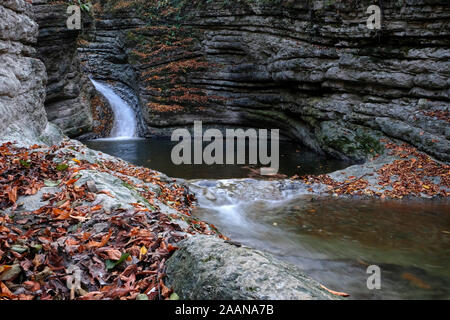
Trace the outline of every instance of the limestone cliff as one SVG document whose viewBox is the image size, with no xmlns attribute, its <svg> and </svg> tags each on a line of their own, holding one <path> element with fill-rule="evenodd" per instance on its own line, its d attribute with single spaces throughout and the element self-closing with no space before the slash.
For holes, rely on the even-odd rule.
<svg viewBox="0 0 450 320">
<path fill-rule="evenodd" d="M 44 64 L 39 60 L 35 58 L 35 51 L 33 47 L 38 31 L 38 26 L 31 16 L 31 5 L 23 0 L 3 0 L 0 4 L 0 121 L 0 140 L 19 140 L 23 141 L 36 139 L 51 130 L 48 126 L 46 115 L 43 105 L 45 94 L 46 75 Z"/>
<path fill-rule="evenodd" d="M 283 134 L 321 153 L 344 159 L 362 160 L 381 151 L 379 139 L 385 136 L 400 139 L 441 160 L 450 161 L 450 95 L 449 84 L 450 66 L 449 7 L 446 0 L 378 1 L 382 11 L 382 30 L 369 30 L 366 25 L 368 7 L 374 1 L 246 0 L 224 1 L 167 1 L 156 6 L 141 0 L 97 0 L 92 12 L 95 23 L 84 30 L 84 40 L 77 43 L 78 33 L 65 29 L 65 5 L 46 4 L 47 0 L 36 0 L 34 7 L 40 26 L 38 53 L 47 66 L 49 77 L 46 104 L 49 119 L 73 137 L 92 130 L 92 114 L 89 101 L 92 97 L 92 89 L 86 78 L 87 73 L 99 79 L 120 82 L 137 94 L 135 109 L 146 124 L 139 132 L 143 135 L 168 135 L 174 127 L 193 125 L 193 120 L 202 120 L 206 125 L 280 128 Z"/>
<path fill-rule="evenodd" d="M 165 128 L 191 125 L 195 119 L 214 124 L 279 128 L 287 135 L 317 151 L 338 157 L 360 160 L 379 151 L 379 137 L 386 136 L 401 139 L 442 160 L 450 160 L 449 122 L 450 98 L 449 84 L 450 66 L 449 8 L 447 0 L 379 1 L 383 17 L 381 30 L 369 30 L 366 25 L 368 7 L 374 1 L 311 1 L 303 0 L 281 1 L 183 1 L 181 7 L 156 9 L 139 1 L 101 1 L 103 7 L 98 13 L 99 22 L 95 41 L 87 47 L 88 61 L 95 62 L 94 74 L 127 82 L 136 89 L 142 102 L 143 116 L 150 133 L 166 132 Z M 132 65 L 135 73 L 126 67 L 128 63 Z M 144 27 L 142 20 L 149 22 Z"/>
<path fill-rule="evenodd" d="M 86 74 L 81 71 L 80 59 L 77 50 L 80 30 L 69 30 L 65 24 L 68 17 L 66 4 L 55 5 L 47 0 L 34 0 L 33 9 L 39 28 L 39 33 L 36 47 L 38 56 L 45 64 L 48 76 L 45 105 L 49 121 L 57 125 L 70 137 L 75 137 L 93 131 L 93 118 L 91 108 L 91 100 L 95 95 L 95 91 Z M 89 19 L 82 19 L 88 23 Z"/>
<path fill-rule="evenodd" d="M 186 13 L 189 17 L 186 23 L 202 30 L 202 50 L 209 62 L 224 65 L 219 72 L 208 72 L 192 80 L 215 94 L 221 94 L 228 98 L 226 107 L 240 111 L 244 119 L 251 121 L 270 118 L 278 125 L 311 147 L 335 155 L 358 159 L 377 147 L 376 138 L 380 134 L 402 139 L 441 159 L 450 160 L 449 121 L 450 99 L 449 82 L 450 68 L 449 7 L 447 1 L 379 1 L 383 14 L 382 30 L 375 32 L 366 27 L 367 9 L 374 1 L 300 1 L 272 1 L 276 5 L 243 5 L 223 6 L 217 3 L 205 5 L 203 10 L 191 10 Z M 440 118 L 429 116 L 439 110 L 446 115 Z"/>
</svg>

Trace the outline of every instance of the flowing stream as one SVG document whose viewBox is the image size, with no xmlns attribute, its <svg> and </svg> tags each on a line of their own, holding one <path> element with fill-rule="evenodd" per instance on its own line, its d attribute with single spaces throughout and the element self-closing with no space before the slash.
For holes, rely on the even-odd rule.
<svg viewBox="0 0 450 320">
<path fill-rule="evenodd" d="M 405 200 L 401 201 L 361 200 L 349 200 L 319 197 L 310 194 L 307 188 L 284 183 L 283 180 L 268 181 L 253 177 L 253 170 L 246 166 L 218 166 L 196 165 L 176 166 L 171 163 L 170 152 L 175 143 L 168 140 L 142 140 L 97 140 L 86 143 L 89 147 L 120 157 L 132 163 L 161 171 L 171 176 L 188 179 L 191 190 L 195 192 L 198 202 L 194 215 L 215 225 L 225 235 L 248 246 L 269 252 L 300 267 L 309 275 L 330 289 L 347 292 L 356 299 L 450 299 L 450 202 L 446 200 Z M 281 143 L 280 148 L 280 173 L 288 175 L 316 174 L 335 171 L 346 167 L 349 163 L 324 158 L 288 143 Z M 369 265 L 378 265 L 381 269 L 381 290 L 368 290 L 366 283 L 369 276 L 366 272 Z"/>
<path fill-rule="evenodd" d="M 282 259 L 299 266 L 304 272 L 329 288 L 349 293 L 353 299 L 450 299 L 450 202 L 446 200 L 429 201 L 419 200 L 392 201 L 344 199 L 313 196 L 304 188 L 284 188 L 283 183 L 248 179 L 228 180 L 203 180 L 191 181 L 191 189 L 196 193 L 199 204 L 193 214 L 213 224 L 227 236 L 248 246 L 269 252 Z M 381 268 L 381 290 L 369 290 L 367 286 L 367 267 L 375 264 Z"/>
<path fill-rule="evenodd" d="M 450 202 L 446 200 L 439 201 L 415 200 L 394 201 L 368 200 L 347 200 L 313 196 L 306 188 L 288 184 L 284 180 L 266 181 L 255 175 L 256 168 L 242 165 L 189 165 L 175 166 L 171 160 L 171 151 L 176 143 L 166 140 L 128 139 L 136 136 L 136 117 L 131 107 L 109 87 L 96 81 L 92 81 L 97 89 L 108 99 L 116 116 L 111 139 L 103 139 L 86 142 L 88 147 L 116 156 L 135 164 L 163 172 L 170 176 L 187 179 L 198 200 L 198 206 L 193 214 L 217 226 L 225 235 L 248 246 L 269 252 L 282 259 L 297 265 L 309 275 L 330 289 L 347 292 L 355 299 L 450 299 Z M 347 167 L 350 163 L 324 158 L 287 142 L 280 145 L 280 174 L 288 176 L 327 173 Z M 381 290 L 371 290 L 367 289 L 367 268 L 371 264 L 381 268 Z"/>
<path fill-rule="evenodd" d="M 110 137 L 114 139 L 126 139 L 130 138 L 135 137 L 137 125 L 136 116 L 133 110 L 121 97 L 116 94 L 112 88 L 107 85 L 91 79 L 97 91 L 99 91 L 108 101 L 111 107 L 114 114 L 114 122 Z"/>
</svg>

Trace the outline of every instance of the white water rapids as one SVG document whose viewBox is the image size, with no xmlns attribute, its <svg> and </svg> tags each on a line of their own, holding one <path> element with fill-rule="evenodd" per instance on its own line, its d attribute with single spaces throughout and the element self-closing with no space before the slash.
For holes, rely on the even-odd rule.
<svg viewBox="0 0 450 320">
<path fill-rule="evenodd" d="M 97 91 L 101 93 L 108 101 L 111 107 L 114 114 L 114 122 L 110 137 L 114 139 L 127 139 L 135 137 L 137 125 L 136 120 L 136 116 L 132 108 L 106 84 L 100 83 L 92 79 L 91 80 Z"/>
</svg>

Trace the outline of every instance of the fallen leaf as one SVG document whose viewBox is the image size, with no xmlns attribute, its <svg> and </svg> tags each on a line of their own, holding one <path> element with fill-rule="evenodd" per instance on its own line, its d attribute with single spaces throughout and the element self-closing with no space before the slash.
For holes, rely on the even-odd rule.
<svg viewBox="0 0 450 320">
<path fill-rule="evenodd" d="M 68 238 L 65 243 L 67 245 L 78 245 L 79 243 L 80 242 L 73 238 Z"/>
<path fill-rule="evenodd" d="M 14 204 L 15 202 L 16 204 L 17 199 L 17 195 L 18 187 L 16 186 L 12 188 L 9 188 L 7 192 L 6 192 L 10 201 Z"/>
<path fill-rule="evenodd" d="M 9 265 L 3 265 L 1 266 L 0 267 L 0 274 L 6 271 L 11 269 L 13 267 Z"/>
<path fill-rule="evenodd" d="M 142 257 L 146 255 L 148 251 L 146 247 L 144 246 L 142 246 L 140 250 L 139 260 L 142 260 Z"/>
<path fill-rule="evenodd" d="M 0 226 L 0 233 L 9 233 L 10 231 L 10 229 L 6 228 L 8 227 Z"/>
<path fill-rule="evenodd" d="M 167 249 L 170 253 L 171 252 L 179 249 L 178 248 L 178 247 L 171 245 L 173 244 L 168 244 Z"/>
<path fill-rule="evenodd" d="M 113 249 L 107 249 L 103 251 L 108 255 L 109 259 L 114 260 L 119 260 L 121 258 L 122 254 L 120 251 L 121 250 Z"/>
<path fill-rule="evenodd" d="M 431 289 L 431 286 L 426 283 L 417 277 L 410 273 L 403 273 L 402 276 L 402 278 L 407 280 L 413 285 L 422 289 Z"/>
<path fill-rule="evenodd" d="M 329 289 L 326 287 L 322 285 L 320 285 L 321 287 L 322 288 L 334 295 L 345 297 L 349 297 L 351 295 L 349 294 L 344 292 L 340 292 Z"/>
<path fill-rule="evenodd" d="M 106 190 L 103 190 L 98 193 L 103 194 L 105 194 L 112 198 L 115 198 L 110 192 Z"/>
<path fill-rule="evenodd" d="M 6 285 L 2 282 L 0 282 L 0 297 L 4 297 L 12 299 L 16 298 L 15 297 Z"/>
<path fill-rule="evenodd" d="M 39 290 L 41 287 L 39 283 L 40 282 L 34 281 L 25 281 L 23 284 L 27 290 L 34 292 Z"/>
</svg>

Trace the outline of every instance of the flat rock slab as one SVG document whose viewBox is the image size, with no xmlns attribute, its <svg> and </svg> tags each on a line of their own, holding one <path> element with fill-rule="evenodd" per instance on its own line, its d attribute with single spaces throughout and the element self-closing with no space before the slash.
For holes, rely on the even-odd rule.
<svg viewBox="0 0 450 320">
<path fill-rule="evenodd" d="M 233 245 L 213 236 L 194 235 L 179 243 L 179 248 L 167 262 L 167 282 L 182 299 L 191 300 L 238 300 L 322 300 L 339 299 L 321 288 L 319 283 L 302 273 L 300 269 L 293 265 L 281 261 L 268 254 L 246 247 Z"/>
</svg>

